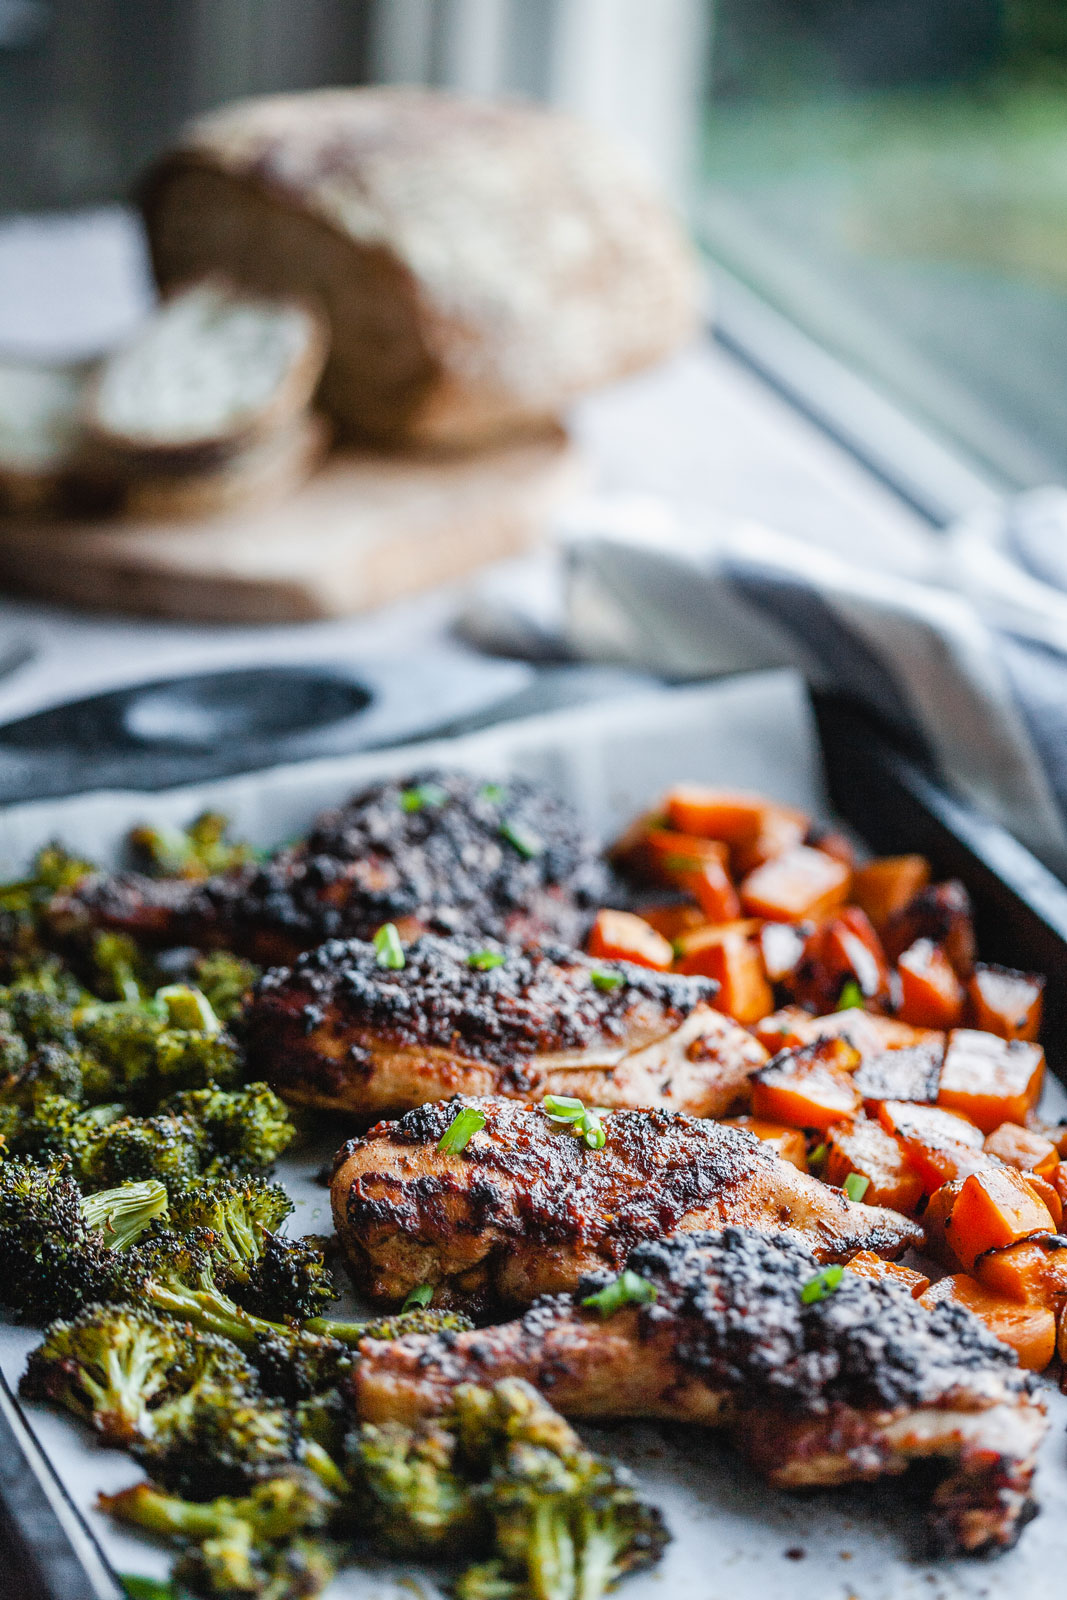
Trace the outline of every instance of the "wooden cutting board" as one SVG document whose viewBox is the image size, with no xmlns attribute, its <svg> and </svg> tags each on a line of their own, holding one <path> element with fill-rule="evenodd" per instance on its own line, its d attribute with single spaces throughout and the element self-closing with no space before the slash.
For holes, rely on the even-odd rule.
<svg viewBox="0 0 1067 1600">
<path fill-rule="evenodd" d="M 276 504 L 184 521 L 0 521 L 0 586 L 82 606 L 194 620 L 245 622 L 296 621 L 347 615 L 455 578 L 487 562 L 519 552 L 536 540 L 553 508 L 582 481 L 577 451 L 562 430 L 555 434 L 466 457 L 432 458 L 339 451 L 301 488 Z"/>
</svg>

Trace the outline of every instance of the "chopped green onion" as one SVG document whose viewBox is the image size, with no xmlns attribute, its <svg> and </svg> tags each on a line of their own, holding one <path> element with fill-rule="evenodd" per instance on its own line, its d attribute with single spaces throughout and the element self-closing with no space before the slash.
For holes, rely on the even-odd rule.
<svg viewBox="0 0 1067 1600">
<path fill-rule="evenodd" d="M 580 1303 L 584 1306 L 594 1308 L 605 1318 L 628 1305 L 641 1305 L 653 1303 L 657 1298 L 657 1290 L 654 1284 L 627 1268 L 621 1275 L 603 1289 L 584 1298 Z"/>
<path fill-rule="evenodd" d="M 500 952 L 487 949 L 483 949 L 470 954 L 467 959 L 468 966 L 479 971 L 488 971 L 502 966 L 505 962 L 505 956 Z"/>
<path fill-rule="evenodd" d="M 849 978 L 842 987 L 835 1010 L 840 1011 L 863 1006 L 865 997 L 859 983 L 853 978 Z"/>
<path fill-rule="evenodd" d="M 583 1132 L 584 1143 L 591 1149 L 598 1150 L 604 1148 L 606 1141 L 606 1133 L 600 1120 L 594 1111 L 586 1111 L 583 1121 L 584 1125 Z"/>
<path fill-rule="evenodd" d="M 505 798 L 505 790 L 502 785 L 494 782 L 489 782 L 484 785 L 481 791 L 481 795 L 492 803 L 501 803 Z"/>
<path fill-rule="evenodd" d="M 132 1574 L 119 1574 L 118 1581 L 128 1600 L 182 1600 L 182 1593 L 171 1579 L 161 1579 Z"/>
<path fill-rule="evenodd" d="M 820 1142 L 811 1152 L 808 1158 L 809 1167 L 819 1167 L 825 1162 L 828 1152 L 828 1145 L 824 1142 Z"/>
<path fill-rule="evenodd" d="M 402 1312 L 406 1313 L 414 1309 L 426 1307 L 430 1304 L 434 1293 L 432 1285 L 424 1283 L 411 1289 L 404 1301 L 402 1307 Z"/>
<path fill-rule="evenodd" d="M 844 1270 L 842 1266 L 834 1264 L 823 1268 L 804 1283 L 799 1294 L 803 1304 L 807 1305 L 819 1302 L 835 1291 L 842 1280 Z"/>
<path fill-rule="evenodd" d="M 543 843 L 536 834 L 516 823 L 506 821 L 501 824 L 499 831 L 502 837 L 513 846 L 520 855 L 527 859 L 532 859 L 543 852 Z"/>
<path fill-rule="evenodd" d="M 207 997 L 197 988 L 183 984 L 173 984 L 157 990 L 153 1000 L 162 1006 L 171 1025 L 176 1028 L 199 1031 L 214 1035 L 221 1031 L 221 1025 Z"/>
<path fill-rule="evenodd" d="M 662 866 L 666 871 L 688 873 L 700 871 L 705 863 L 700 858 L 686 856 L 681 854 L 669 853 L 662 858 Z"/>
<path fill-rule="evenodd" d="M 447 791 L 439 783 L 427 782 L 402 790 L 399 797 L 401 807 L 405 812 L 414 813 L 426 807 L 437 807 L 446 803 L 449 797 Z"/>
<path fill-rule="evenodd" d="M 595 988 L 603 992 L 611 992 L 620 987 L 625 981 L 622 973 L 600 969 L 591 972 L 591 982 Z"/>
<path fill-rule="evenodd" d="M 405 956 L 396 925 L 390 922 L 380 927 L 374 936 L 373 944 L 377 954 L 377 965 L 392 970 L 399 970 L 405 968 Z"/>
<path fill-rule="evenodd" d="M 858 1202 L 862 1201 L 870 1185 L 871 1180 L 868 1176 L 853 1172 L 846 1176 L 843 1186 L 844 1192 L 851 1201 Z"/>
<path fill-rule="evenodd" d="M 465 1107 L 458 1112 L 436 1146 L 439 1151 L 451 1154 L 457 1154 L 463 1151 L 474 1134 L 484 1128 L 486 1119 L 482 1111 L 472 1107 Z"/>
<path fill-rule="evenodd" d="M 585 1115 L 584 1103 L 580 1098 L 550 1095 L 544 1099 L 544 1111 L 551 1120 L 572 1123 L 582 1120 Z"/>
</svg>

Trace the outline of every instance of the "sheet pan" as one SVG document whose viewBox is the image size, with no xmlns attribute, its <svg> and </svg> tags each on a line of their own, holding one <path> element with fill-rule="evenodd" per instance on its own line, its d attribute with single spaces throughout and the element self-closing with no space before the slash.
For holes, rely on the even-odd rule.
<svg viewBox="0 0 1067 1600">
<path fill-rule="evenodd" d="M 543 716 L 465 737 L 357 757 L 314 762 L 157 794 L 103 793 L 9 808 L 0 820 L 0 872 L 12 876 L 43 841 L 55 837 L 102 860 L 113 859 L 129 826 L 148 818 L 182 824 L 206 805 L 229 811 L 239 832 L 264 845 L 298 833 L 313 812 L 376 776 L 444 762 L 488 774 L 517 771 L 550 782 L 569 798 L 604 837 L 682 776 L 757 789 L 823 813 L 827 805 L 815 726 L 802 682 L 790 673 L 764 673 L 696 689 L 657 692 L 633 700 Z M 1048 1387 L 1053 1422 L 1037 1482 L 1042 1511 L 1014 1551 L 996 1562 L 925 1563 L 913 1554 L 920 1513 L 897 1486 L 886 1484 L 801 1498 L 773 1492 L 752 1475 L 710 1434 L 671 1425 L 628 1425 L 584 1430 L 592 1442 L 629 1464 L 664 1510 L 675 1538 L 660 1569 L 619 1588 L 626 1600 L 973 1600 L 1045 1600 L 1061 1590 L 1067 1523 L 1066 1401 Z M 27 1542 L 57 1600 L 118 1600 L 115 1572 L 162 1576 L 169 1565 L 165 1552 L 119 1532 L 93 1509 L 96 1494 L 136 1481 L 138 1469 L 123 1454 L 101 1450 L 75 1425 L 39 1406 L 16 1407 L 0 1395 L 0 1496 L 25 1527 Z M 441 1593 L 431 1574 L 383 1562 L 345 1570 L 329 1591 L 330 1600 L 404 1600 Z M 295 1230 L 320 1230 L 328 1222 L 328 1196 L 311 1177 L 344 1133 L 283 1161 L 280 1175 L 297 1203 Z M 13 1392 L 36 1332 L 0 1326 L 0 1373 Z M 1058 1113 L 1067 1096 L 1053 1083 L 1049 1100 Z"/>
</svg>

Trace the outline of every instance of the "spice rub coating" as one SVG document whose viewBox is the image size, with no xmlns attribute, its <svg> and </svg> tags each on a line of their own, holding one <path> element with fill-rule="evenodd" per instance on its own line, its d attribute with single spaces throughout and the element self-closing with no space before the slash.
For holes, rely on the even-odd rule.
<svg viewBox="0 0 1067 1600">
<path fill-rule="evenodd" d="M 653 1304 L 627 1305 L 606 1317 L 580 1300 L 611 1279 L 606 1273 L 584 1281 L 576 1295 L 548 1296 L 511 1324 L 452 1335 L 363 1342 L 350 1386 L 354 1409 L 366 1420 L 408 1420 L 443 1410 L 456 1383 L 519 1376 L 534 1384 L 567 1415 L 590 1417 L 649 1416 L 720 1427 L 772 1484 L 785 1488 L 825 1486 L 900 1474 L 915 1460 L 936 1466 L 943 1475 L 928 1497 L 929 1542 L 942 1553 L 992 1553 L 1010 1547 L 1035 1509 L 1030 1496 L 1036 1453 L 1048 1426 L 1044 1408 L 1011 1352 L 963 1308 L 944 1304 L 928 1311 L 900 1284 L 845 1274 L 835 1290 L 806 1304 L 801 1292 L 819 1268 L 814 1254 L 793 1238 L 729 1227 L 717 1233 L 683 1233 L 637 1246 L 627 1265 L 656 1290 Z"/>
<path fill-rule="evenodd" d="M 489 941 L 423 935 L 406 948 L 402 968 L 383 967 L 373 944 L 331 941 L 260 980 L 245 1015 L 249 1067 L 291 1100 L 347 1111 L 367 1119 L 390 1115 L 457 1093 L 500 1094 L 537 1101 L 549 1093 L 571 1094 L 606 1107 L 660 1106 L 703 1115 L 720 1114 L 746 1100 L 748 1080 L 767 1054 L 746 1031 L 710 1007 L 717 987 L 707 979 L 660 974 L 623 963 L 602 964 L 555 943 L 521 949 Z"/>
<path fill-rule="evenodd" d="M 418 1284 L 432 1284 L 435 1302 L 481 1312 L 529 1304 L 540 1295 L 575 1289 L 583 1276 L 600 1269 L 619 1270 L 636 1244 L 684 1230 L 704 1230 L 732 1223 L 767 1231 L 800 1233 L 820 1261 L 844 1260 L 860 1249 L 893 1256 L 922 1241 L 922 1228 L 892 1211 L 856 1203 L 788 1163 L 744 1130 L 663 1111 L 622 1110 L 603 1115 L 606 1146 L 596 1151 L 539 1109 L 503 1097 L 434 1102 L 348 1142 L 339 1155 L 332 1187 L 333 1216 L 357 1287 L 379 1300 L 400 1301 Z M 463 1107 L 477 1108 L 486 1121 L 459 1153 L 441 1152 L 438 1141 Z"/>
<path fill-rule="evenodd" d="M 320 814 L 305 840 L 254 863 L 200 882 L 158 880 L 132 873 L 91 875 L 53 901 L 50 920 L 57 933 L 67 937 L 99 926 L 124 931 L 154 943 L 232 948 L 265 964 L 287 961 L 330 938 L 370 938 L 383 923 L 393 920 L 408 937 L 423 929 L 516 941 L 549 937 L 580 943 L 596 907 L 612 898 L 609 869 L 569 806 L 541 787 L 518 777 L 492 784 L 472 775 L 432 771 L 372 785 L 338 808 Z"/>
</svg>

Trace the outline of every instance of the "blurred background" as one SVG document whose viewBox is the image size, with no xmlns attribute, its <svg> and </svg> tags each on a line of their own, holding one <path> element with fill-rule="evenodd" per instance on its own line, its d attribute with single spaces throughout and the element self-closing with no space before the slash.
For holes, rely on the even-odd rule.
<svg viewBox="0 0 1067 1600">
<path fill-rule="evenodd" d="M 1063 476 L 1067 453 L 1067 11 L 1057 0 L 629 0 L 152 0 L 0 0 L 0 210 L 9 214 L 104 204 L 125 198 L 136 175 L 191 113 L 245 94 L 326 84 L 405 81 L 452 85 L 480 93 L 518 92 L 569 106 L 615 128 L 640 147 L 685 207 L 704 246 L 725 272 L 1010 487 Z"/>
</svg>

